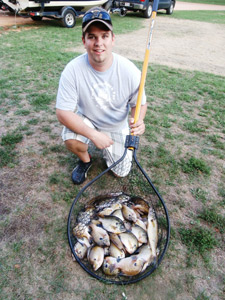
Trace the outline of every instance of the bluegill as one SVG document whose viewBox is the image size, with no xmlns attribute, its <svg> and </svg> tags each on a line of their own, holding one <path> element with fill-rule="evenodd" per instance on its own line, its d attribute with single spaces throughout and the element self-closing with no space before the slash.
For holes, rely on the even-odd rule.
<svg viewBox="0 0 225 300">
<path fill-rule="evenodd" d="M 83 259 L 86 257 L 88 247 L 84 244 L 82 244 L 79 242 L 77 242 L 74 247 L 74 251 L 78 257 L 78 258 Z"/>
<path fill-rule="evenodd" d="M 110 238 L 111 242 L 115 244 L 117 247 L 118 248 L 121 250 L 124 250 L 124 247 L 118 235 L 114 233 L 109 233 Z"/>
<path fill-rule="evenodd" d="M 120 203 L 114 203 L 109 207 L 107 207 L 102 210 L 98 212 L 98 216 L 102 217 L 111 215 L 112 213 L 113 215 L 113 212 L 123 207 L 122 206 Z"/>
<path fill-rule="evenodd" d="M 88 260 L 93 267 L 94 271 L 98 270 L 102 265 L 103 264 L 104 256 L 104 249 L 102 247 L 98 246 L 92 246 L 94 247 L 90 247 L 88 250 L 87 256 Z"/>
<path fill-rule="evenodd" d="M 119 234 L 119 237 L 127 252 L 130 254 L 134 253 L 137 249 L 138 245 L 138 241 L 134 234 L 133 234 L 130 232 L 127 232 Z"/>
<path fill-rule="evenodd" d="M 117 259 L 115 257 L 107 256 L 109 257 L 105 257 L 105 259 L 104 259 L 102 268 L 104 273 L 107 275 L 113 276 L 114 275 L 118 275 L 120 271 L 118 268 L 116 268 Z"/>
<path fill-rule="evenodd" d="M 135 224 L 133 226 L 132 224 L 131 231 L 136 237 L 138 241 L 138 242 L 143 243 L 147 243 L 148 239 L 147 232 L 141 227 Z"/>
<path fill-rule="evenodd" d="M 134 276 L 140 273 L 142 269 L 145 262 L 144 261 L 144 260 L 135 255 L 121 259 L 119 262 L 116 263 L 115 268 L 115 269 L 119 269 L 121 271 L 122 275 L 130 276 Z"/>
<path fill-rule="evenodd" d="M 119 249 L 117 246 L 112 243 L 111 244 L 109 248 L 109 255 L 118 259 L 121 259 L 125 257 L 125 253 L 123 249 Z"/>
<path fill-rule="evenodd" d="M 87 238 L 88 242 L 91 243 L 92 239 L 92 238 L 89 232 L 89 226 L 85 225 L 86 224 L 79 222 L 81 223 L 76 224 L 76 225 L 73 229 L 73 234 L 77 239 L 79 238 L 83 238 L 83 237 Z"/>
<path fill-rule="evenodd" d="M 143 259 L 145 263 L 144 264 L 142 270 L 142 272 L 149 266 L 154 259 L 153 254 L 152 256 L 152 251 L 148 244 L 147 245 L 143 245 L 143 246 L 139 248 L 137 256 L 142 259 Z"/>
<path fill-rule="evenodd" d="M 122 207 L 122 212 L 125 219 L 129 221 L 136 222 L 137 217 L 133 209 L 128 206 L 123 204 Z"/>
<path fill-rule="evenodd" d="M 93 239 L 96 244 L 103 247 L 108 246 L 110 246 L 110 241 L 109 236 L 106 230 L 101 227 L 93 223 L 88 226 L 92 229 L 91 234 L 91 235 Z"/>
<path fill-rule="evenodd" d="M 118 234 L 126 231 L 126 229 L 122 221 L 118 218 L 114 216 L 106 216 L 103 218 L 99 218 L 97 219 L 101 222 L 104 229 L 111 233 L 115 233 Z"/>
</svg>

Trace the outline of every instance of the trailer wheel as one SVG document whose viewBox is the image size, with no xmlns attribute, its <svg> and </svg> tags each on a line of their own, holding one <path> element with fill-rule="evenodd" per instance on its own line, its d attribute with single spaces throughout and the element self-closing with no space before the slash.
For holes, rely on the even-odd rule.
<svg viewBox="0 0 225 300">
<path fill-rule="evenodd" d="M 69 9 L 67 9 L 64 13 L 62 19 L 62 25 L 65 27 L 69 28 L 73 28 L 75 26 L 76 22 L 76 16 L 73 10 Z"/>
</svg>

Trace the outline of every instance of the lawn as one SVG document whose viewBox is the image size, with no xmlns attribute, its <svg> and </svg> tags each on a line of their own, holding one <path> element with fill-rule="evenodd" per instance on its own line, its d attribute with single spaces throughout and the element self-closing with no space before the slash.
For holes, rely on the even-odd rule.
<svg viewBox="0 0 225 300">
<path fill-rule="evenodd" d="M 78 54 L 71 51 L 71 47 L 80 43 L 81 24 L 79 19 L 76 27 L 70 30 L 56 26 L 56 21 L 30 26 L 22 26 L 17 30 L 1 30 L 0 43 L 1 60 L 0 65 L 0 177 L 1 196 L 0 200 L 1 216 L 0 222 L 1 240 L 1 268 L 0 299 L 99 299 L 110 299 L 115 300 L 130 299 L 222 299 L 224 284 L 224 248 L 224 223 L 225 175 L 223 166 L 225 155 L 224 137 L 225 133 L 225 109 L 224 105 L 225 91 L 224 77 L 200 72 L 192 72 L 156 65 L 149 67 L 146 83 L 146 90 L 149 106 L 146 118 L 146 134 L 141 138 L 138 159 L 165 200 L 169 213 L 171 224 L 171 237 L 169 249 L 159 268 L 150 276 L 138 283 L 126 286 L 108 285 L 92 278 L 76 263 L 72 261 L 66 233 L 68 216 L 71 205 L 80 188 L 71 183 L 70 174 L 76 162 L 75 158 L 65 150 L 60 137 L 61 127 L 55 116 L 55 101 L 59 77 L 66 63 Z M 123 18 L 114 15 L 115 33 L 120 34 L 134 29 L 134 16 Z M 93 150 L 94 166 L 89 173 L 88 182 L 105 169 L 98 151 Z M 139 176 L 127 182 L 134 190 L 142 184 L 143 178 Z M 101 192 L 107 184 L 111 184 L 112 176 L 108 175 L 100 183 L 97 188 Z M 142 18 L 135 18 L 135 29 L 142 27 Z M 134 62 L 141 68 L 142 62 Z"/>
</svg>

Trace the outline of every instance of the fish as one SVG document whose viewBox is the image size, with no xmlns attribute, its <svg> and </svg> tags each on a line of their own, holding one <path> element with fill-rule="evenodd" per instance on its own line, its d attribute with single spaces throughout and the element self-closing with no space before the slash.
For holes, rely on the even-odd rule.
<svg viewBox="0 0 225 300">
<path fill-rule="evenodd" d="M 156 260 L 157 252 L 158 234 L 158 226 L 155 212 L 153 208 L 150 208 L 148 214 L 148 219 L 147 230 L 148 240 L 149 246 L 151 247 L 153 258 L 154 256 L 154 260 Z"/>
<path fill-rule="evenodd" d="M 147 227 L 145 223 L 139 218 L 138 217 L 135 223 L 137 225 L 144 229 L 146 231 L 147 231 Z"/>
<path fill-rule="evenodd" d="M 109 255 L 118 259 L 121 259 L 125 257 L 125 253 L 123 249 L 122 250 L 117 247 L 116 247 L 112 242 L 109 248 Z"/>
<path fill-rule="evenodd" d="M 111 215 L 115 211 L 122 208 L 122 205 L 119 203 L 114 203 L 109 207 L 107 207 L 102 210 L 99 213 L 98 211 L 98 216 L 102 217 Z"/>
<path fill-rule="evenodd" d="M 133 209 L 128 206 L 123 204 L 122 207 L 122 211 L 123 215 L 126 220 L 136 222 L 137 218 L 137 217 Z"/>
<path fill-rule="evenodd" d="M 93 223 L 88 226 L 90 227 L 92 231 L 91 230 L 91 235 L 93 239 L 96 244 L 102 247 L 109 246 L 110 246 L 110 239 L 108 234 L 106 230 L 99 226 Z"/>
<path fill-rule="evenodd" d="M 91 220 L 95 217 L 96 213 L 94 206 L 87 206 L 84 210 L 80 211 L 77 217 L 76 222 L 77 224 L 81 223 L 85 225 L 86 225 L 90 224 Z"/>
<path fill-rule="evenodd" d="M 116 210 L 110 215 L 118 217 L 119 218 L 123 221 L 124 221 L 124 219 L 121 209 L 118 209 Z"/>
<path fill-rule="evenodd" d="M 121 192 L 117 192 L 119 193 L 113 193 L 100 196 L 97 197 L 88 202 L 91 207 L 93 206 L 95 207 L 95 211 L 98 212 L 104 209 L 112 206 L 113 204 L 118 203 L 123 204 L 121 203 L 127 202 L 130 198 L 130 196 L 125 194 Z"/>
<path fill-rule="evenodd" d="M 110 240 L 115 246 L 121 250 L 124 250 L 124 247 L 118 235 L 114 233 L 109 233 L 110 239 Z"/>
<path fill-rule="evenodd" d="M 107 258 L 106 256 L 103 262 L 102 268 L 103 272 L 107 275 L 113 276 L 114 275 L 118 275 L 120 271 L 118 268 L 116 268 L 117 259 L 114 257 L 108 256 Z"/>
<path fill-rule="evenodd" d="M 133 226 L 132 224 L 131 231 L 136 237 L 138 241 L 138 242 L 143 243 L 147 243 L 148 239 L 147 232 L 141 227 L 135 224 Z"/>
<path fill-rule="evenodd" d="M 123 275 L 130 276 L 134 276 L 140 273 L 142 269 L 145 262 L 143 259 L 135 255 L 121 259 L 119 262 L 117 262 L 114 268 L 120 270 L 122 276 Z"/>
<path fill-rule="evenodd" d="M 80 244 L 85 245 L 88 249 L 90 247 L 92 242 L 90 244 L 87 238 L 85 237 L 80 237 L 82 238 L 77 238 L 77 240 Z"/>
<path fill-rule="evenodd" d="M 134 203 L 133 204 L 132 208 L 135 210 L 136 210 L 141 214 L 148 214 L 149 210 L 149 204 L 143 199 L 139 197 L 133 197 L 129 200 Z"/>
<path fill-rule="evenodd" d="M 118 234 L 126 231 L 126 229 L 123 223 L 118 217 L 112 216 L 106 216 L 103 218 L 99 218 L 97 219 L 101 222 L 104 229 L 111 233 L 115 233 Z"/>
<path fill-rule="evenodd" d="M 84 259 L 86 256 L 88 247 L 84 244 L 82 244 L 79 242 L 77 242 L 74 246 L 74 251 L 78 257 L 80 259 Z"/>
<path fill-rule="evenodd" d="M 127 232 L 119 234 L 119 237 L 126 250 L 129 254 L 133 254 L 137 249 L 138 245 L 138 241 L 134 234 L 130 232 Z"/>
<path fill-rule="evenodd" d="M 151 263 L 154 259 L 153 254 L 152 256 L 152 251 L 148 244 L 144 245 L 138 249 L 138 255 L 137 253 L 138 258 L 139 258 L 143 259 L 145 263 L 144 264 L 142 270 L 142 272 L 146 270 L 146 269 Z"/>
<path fill-rule="evenodd" d="M 72 231 L 74 236 L 78 239 L 79 238 L 83 238 L 83 237 L 87 238 L 88 242 L 91 243 L 92 239 L 92 238 L 89 232 L 89 226 L 88 226 L 81 222 L 79 222 L 73 229 Z"/>
<path fill-rule="evenodd" d="M 88 260 L 92 266 L 94 271 L 96 271 L 102 266 L 104 259 L 104 249 L 102 247 L 98 246 L 93 246 L 88 249 L 88 251 L 87 256 Z"/>
</svg>

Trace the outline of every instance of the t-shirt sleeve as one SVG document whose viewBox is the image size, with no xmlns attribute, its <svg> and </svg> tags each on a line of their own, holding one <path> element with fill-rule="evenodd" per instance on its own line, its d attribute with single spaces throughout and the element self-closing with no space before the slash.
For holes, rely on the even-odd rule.
<svg viewBox="0 0 225 300">
<path fill-rule="evenodd" d="M 75 77 L 75 75 L 72 70 L 70 66 L 67 66 L 62 73 L 61 77 L 60 78 L 57 96 L 56 103 L 56 108 L 63 110 L 74 111 L 76 110 L 77 104 L 78 93 L 77 88 Z"/>
</svg>

